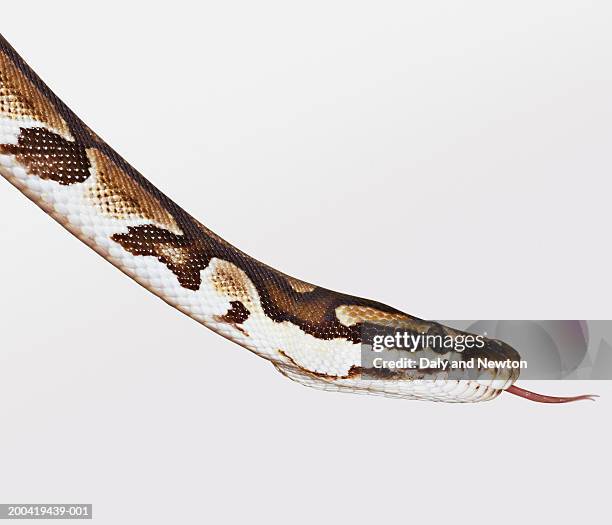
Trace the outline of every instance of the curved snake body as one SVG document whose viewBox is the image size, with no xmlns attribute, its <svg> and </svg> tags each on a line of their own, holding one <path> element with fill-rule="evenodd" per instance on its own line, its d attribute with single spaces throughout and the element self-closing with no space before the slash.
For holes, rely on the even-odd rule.
<svg viewBox="0 0 612 525">
<path fill-rule="evenodd" d="M 59 223 L 118 268 L 160 298 L 202 324 L 269 361 L 284 375 L 302 384 L 321 389 L 450 402 L 473 402 L 493 399 L 504 390 L 517 391 L 513 384 L 519 375 L 515 370 L 491 369 L 475 380 L 450 379 L 448 373 L 426 370 L 376 377 L 364 374 L 361 365 L 362 330 L 365 323 L 384 326 L 390 324 L 415 332 L 437 331 L 454 337 L 462 332 L 421 320 L 381 303 L 327 290 L 281 273 L 243 253 L 205 227 L 156 188 L 83 123 L 63 102 L 56 97 L 2 37 L 0 37 L 0 173 Z M 492 359 L 519 359 L 518 353 L 506 344 L 489 340 L 477 354 Z"/>
</svg>

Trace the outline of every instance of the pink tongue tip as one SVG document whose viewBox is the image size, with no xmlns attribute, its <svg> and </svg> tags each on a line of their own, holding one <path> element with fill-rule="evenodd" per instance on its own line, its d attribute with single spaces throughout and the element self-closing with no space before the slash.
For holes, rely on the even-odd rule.
<svg viewBox="0 0 612 525">
<path fill-rule="evenodd" d="M 514 385 L 505 390 L 510 393 L 529 400 L 542 403 L 565 403 L 584 400 L 588 400 L 595 401 L 595 398 L 600 396 L 594 394 L 590 394 L 568 397 L 549 396 L 529 391 L 518 387 Z"/>
</svg>

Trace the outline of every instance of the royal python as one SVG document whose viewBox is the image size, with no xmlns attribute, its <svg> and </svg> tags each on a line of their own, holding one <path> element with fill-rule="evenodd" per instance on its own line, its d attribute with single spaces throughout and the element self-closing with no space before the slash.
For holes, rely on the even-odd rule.
<svg viewBox="0 0 612 525">
<path fill-rule="evenodd" d="M 453 338 L 464 333 L 408 315 L 396 309 L 374 301 L 339 293 L 293 278 L 257 261 L 224 241 L 163 194 L 110 147 L 59 100 L 7 42 L 0 35 L 0 173 L 32 201 L 92 249 L 158 297 L 205 326 L 271 362 L 277 370 L 289 378 L 307 386 L 328 390 L 447 402 L 474 402 L 494 399 L 504 391 L 539 401 L 560 403 L 589 397 L 552 397 L 533 393 L 514 386 L 519 373 L 514 369 L 487 369 L 476 379 L 451 379 L 447 373 L 429 369 L 366 373 L 360 364 L 363 326 L 391 324 L 412 333 L 440 333 Z M 493 360 L 520 359 L 519 354 L 506 343 L 487 339 L 483 348 L 471 351 L 473 356 L 483 356 Z"/>
</svg>

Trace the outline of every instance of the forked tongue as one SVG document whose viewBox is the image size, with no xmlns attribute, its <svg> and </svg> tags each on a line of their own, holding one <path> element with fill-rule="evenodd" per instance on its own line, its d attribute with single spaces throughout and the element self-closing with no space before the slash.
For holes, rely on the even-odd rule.
<svg viewBox="0 0 612 525">
<path fill-rule="evenodd" d="M 532 401 L 543 403 L 565 403 L 584 400 L 590 400 L 595 401 L 595 399 L 598 395 L 591 394 L 568 397 L 549 396 L 529 391 L 513 385 L 505 390 L 510 393 Z"/>
</svg>

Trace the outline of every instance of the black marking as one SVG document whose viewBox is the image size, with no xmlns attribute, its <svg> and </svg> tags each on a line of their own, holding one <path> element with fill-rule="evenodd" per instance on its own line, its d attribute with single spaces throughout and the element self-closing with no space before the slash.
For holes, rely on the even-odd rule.
<svg viewBox="0 0 612 525">
<path fill-rule="evenodd" d="M 231 308 L 220 318 L 224 321 L 233 324 L 243 324 L 247 320 L 250 315 L 250 311 L 246 308 L 242 302 L 238 301 L 231 301 L 230 304 Z"/>
<path fill-rule="evenodd" d="M 44 128 L 20 128 L 20 133 L 17 144 L 8 144 L 0 145 L 0 152 L 7 154 L 13 154 L 18 162 L 25 167 L 29 173 L 45 180 L 51 180 L 63 185 L 69 185 L 83 182 L 89 178 L 90 174 L 89 170 L 90 164 L 85 148 L 76 142 L 69 141 L 59 135 Z"/>
</svg>

